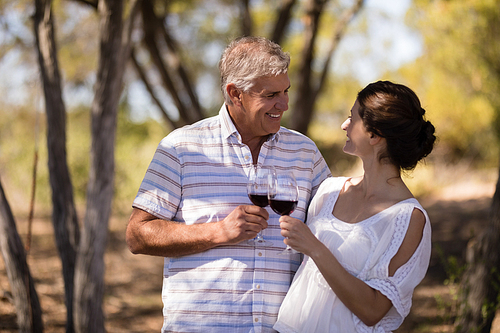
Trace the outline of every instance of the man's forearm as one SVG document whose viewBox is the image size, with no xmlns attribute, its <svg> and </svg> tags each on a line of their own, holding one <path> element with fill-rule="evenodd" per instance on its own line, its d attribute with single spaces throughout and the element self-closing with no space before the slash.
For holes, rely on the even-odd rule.
<svg viewBox="0 0 500 333">
<path fill-rule="evenodd" d="M 213 223 L 190 225 L 159 219 L 147 213 L 135 208 L 128 223 L 126 234 L 126 242 L 131 252 L 135 254 L 144 254 L 156 256 L 171 257 L 177 257 L 202 252 L 219 245 L 213 229 L 216 227 Z"/>
</svg>

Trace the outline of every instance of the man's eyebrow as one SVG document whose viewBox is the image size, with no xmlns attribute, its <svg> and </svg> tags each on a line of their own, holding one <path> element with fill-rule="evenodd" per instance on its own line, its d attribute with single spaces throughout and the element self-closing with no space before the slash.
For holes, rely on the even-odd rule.
<svg viewBox="0 0 500 333">
<path fill-rule="evenodd" d="M 270 91 L 268 92 L 273 94 L 281 92 L 281 90 L 276 90 L 278 91 Z M 291 84 L 284 90 L 285 91 L 286 91 L 290 89 L 291 88 Z"/>
</svg>

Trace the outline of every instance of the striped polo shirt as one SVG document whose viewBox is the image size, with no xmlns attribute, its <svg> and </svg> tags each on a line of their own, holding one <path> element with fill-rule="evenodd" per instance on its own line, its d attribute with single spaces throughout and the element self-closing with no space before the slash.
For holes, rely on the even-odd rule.
<svg viewBox="0 0 500 333">
<path fill-rule="evenodd" d="M 272 242 L 272 246 L 253 246 L 244 242 L 234 245 L 217 247 L 201 253 L 175 258 L 165 258 L 162 296 L 164 321 L 162 332 L 272 332 L 279 308 L 301 259 L 300 255 L 278 255 L 285 247 L 278 223 L 279 216 L 267 207 L 269 214 L 268 228 L 263 231 L 263 237 Z M 218 115 L 173 131 L 161 141 L 149 166 L 133 205 L 160 218 L 187 224 L 219 222 L 239 205 L 250 205 L 246 187 L 252 163 L 250 148 L 244 144 L 224 105 Z M 330 170 L 313 141 L 300 133 L 281 127 L 278 133 L 271 135 L 261 148 L 257 164 L 262 165 L 273 165 L 278 172 L 294 172 L 299 188 L 299 204 L 291 216 L 305 221 L 308 204 L 322 181 L 330 175 Z"/>
</svg>

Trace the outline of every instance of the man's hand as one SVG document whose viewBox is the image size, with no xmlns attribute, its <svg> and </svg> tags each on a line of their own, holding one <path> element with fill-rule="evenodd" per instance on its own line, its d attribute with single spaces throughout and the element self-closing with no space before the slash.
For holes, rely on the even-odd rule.
<svg viewBox="0 0 500 333">
<path fill-rule="evenodd" d="M 242 241 L 254 238 L 260 231 L 268 227 L 267 221 L 269 218 L 269 213 L 263 208 L 252 205 L 240 205 L 231 212 L 225 219 L 220 222 L 220 231 L 221 233 L 219 242 L 223 245 L 234 244 L 238 243 Z"/>
</svg>

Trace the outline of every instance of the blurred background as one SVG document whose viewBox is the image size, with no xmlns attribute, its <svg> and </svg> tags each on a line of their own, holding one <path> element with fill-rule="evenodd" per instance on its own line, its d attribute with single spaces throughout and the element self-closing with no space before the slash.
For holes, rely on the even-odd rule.
<svg viewBox="0 0 500 333">
<path fill-rule="evenodd" d="M 430 120 L 436 125 L 439 142 L 425 166 L 417 168 L 410 178 L 416 182 L 422 172 L 424 180 L 413 189 L 419 193 L 425 193 L 457 181 L 457 176 L 475 177 L 469 172 L 478 171 L 480 175 L 498 167 L 497 119 L 499 74 L 482 56 L 486 46 L 493 44 L 498 49 L 498 37 L 482 15 L 498 9 L 498 1 L 453 1 L 367 0 L 348 25 L 336 50 L 332 56 L 327 78 L 316 101 L 314 113 L 307 132 L 320 146 L 334 174 L 345 174 L 352 166 L 348 156 L 340 153 L 345 137 L 340 125 L 347 116 L 358 91 L 373 80 L 386 79 L 408 85 L 418 94 Z M 0 1 L 0 148 L 0 172 L 12 205 L 22 210 L 30 194 L 35 146 L 40 151 L 37 178 L 36 206 L 40 209 L 50 204 L 50 188 L 48 179 L 44 103 L 32 25 L 33 5 L 30 1 Z M 164 84 L 144 41 L 144 32 L 137 28 L 132 37 L 136 47 L 136 57 L 155 95 L 155 101 L 131 63 L 126 68 L 123 93 L 120 101 L 116 142 L 116 175 L 114 208 L 128 210 L 147 166 L 160 139 L 173 129 L 171 122 L 181 123 L 178 107 Z M 57 39 L 58 57 L 63 83 L 63 97 L 67 111 L 67 150 L 76 203 L 83 206 L 85 200 L 90 144 L 90 107 L 93 98 L 98 56 L 98 16 L 95 8 L 80 1 L 54 1 L 52 6 Z M 188 72 L 204 117 L 216 114 L 222 103 L 217 65 L 221 53 L 228 41 L 241 34 L 240 2 L 208 0 L 202 1 L 160 1 L 155 4 L 159 16 L 164 16 L 165 27 L 175 41 L 183 64 Z M 288 126 L 293 113 L 304 44 L 304 7 L 307 1 L 297 1 L 288 29 L 281 44 L 292 58 L 290 74 L 292 82 L 290 107 L 283 125 Z M 354 1 L 326 1 L 318 28 L 311 67 L 314 75 L 322 69 L 339 13 Z M 275 18 L 274 1 L 249 1 L 253 24 L 253 35 L 269 36 Z M 164 41 L 158 43 L 167 68 L 173 60 Z M 457 171 L 440 173 L 443 168 Z M 172 120 L 167 122 L 164 113 Z"/>
<path fill-rule="evenodd" d="M 106 289 L 104 301 L 107 331 L 153 332 L 161 327 L 161 258 L 137 258 L 127 252 L 123 234 L 137 190 L 159 141 L 175 128 L 216 114 L 222 103 L 217 66 L 221 52 L 230 40 L 241 35 L 273 36 L 291 56 L 290 106 L 282 125 L 304 132 L 318 144 L 334 175 L 357 175 L 360 171 L 353 158 L 342 153 L 345 135 L 340 126 L 347 116 L 359 90 L 371 82 L 381 79 L 408 85 L 419 96 L 427 117 L 436 127 L 438 141 L 434 151 L 415 171 L 404 176 L 412 191 L 436 217 L 434 224 L 444 220 L 450 228 L 435 227 L 442 240 L 434 254 L 435 276 L 425 281 L 419 304 L 421 311 L 402 332 L 451 332 L 457 309 L 456 297 L 467 241 L 485 228 L 498 174 L 499 157 L 500 71 L 500 0 L 365 0 L 296 1 L 258 0 L 175 0 L 165 1 L 143 0 L 124 3 L 124 17 L 138 10 L 131 32 L 131 55 L 123 69 L 122 92 L 118 102 L 115 147 L 115 172 L 106 260 Z M 36 0 L 0 1 L 0 179 L 16 220 L 21 240 L 31 231 L 34 235 L 28 259 L 40 295 L 47 331 L 64 331 L 64 291 L 51 223 L 52 199 L 49 177 L 47 145 L 47 120 L 33 20 Z M 66 149 L 76 208 L 80 220 L 84 219 L 89 178 L 91 146 L 91 111 L 94 98 L 100 52 L 100 16 L 97 2 L 90 0 L 53 0 L 51 4 L 63 100 L 66 110 Z M 16 331 L 16 318 L 5 267 L 0 268 L 0 332 Z M 36 171 L 32 229 L 27 230 L 35 167 Z M 457 248 L 442 247 L 455 237 Z"/>
</svg>

